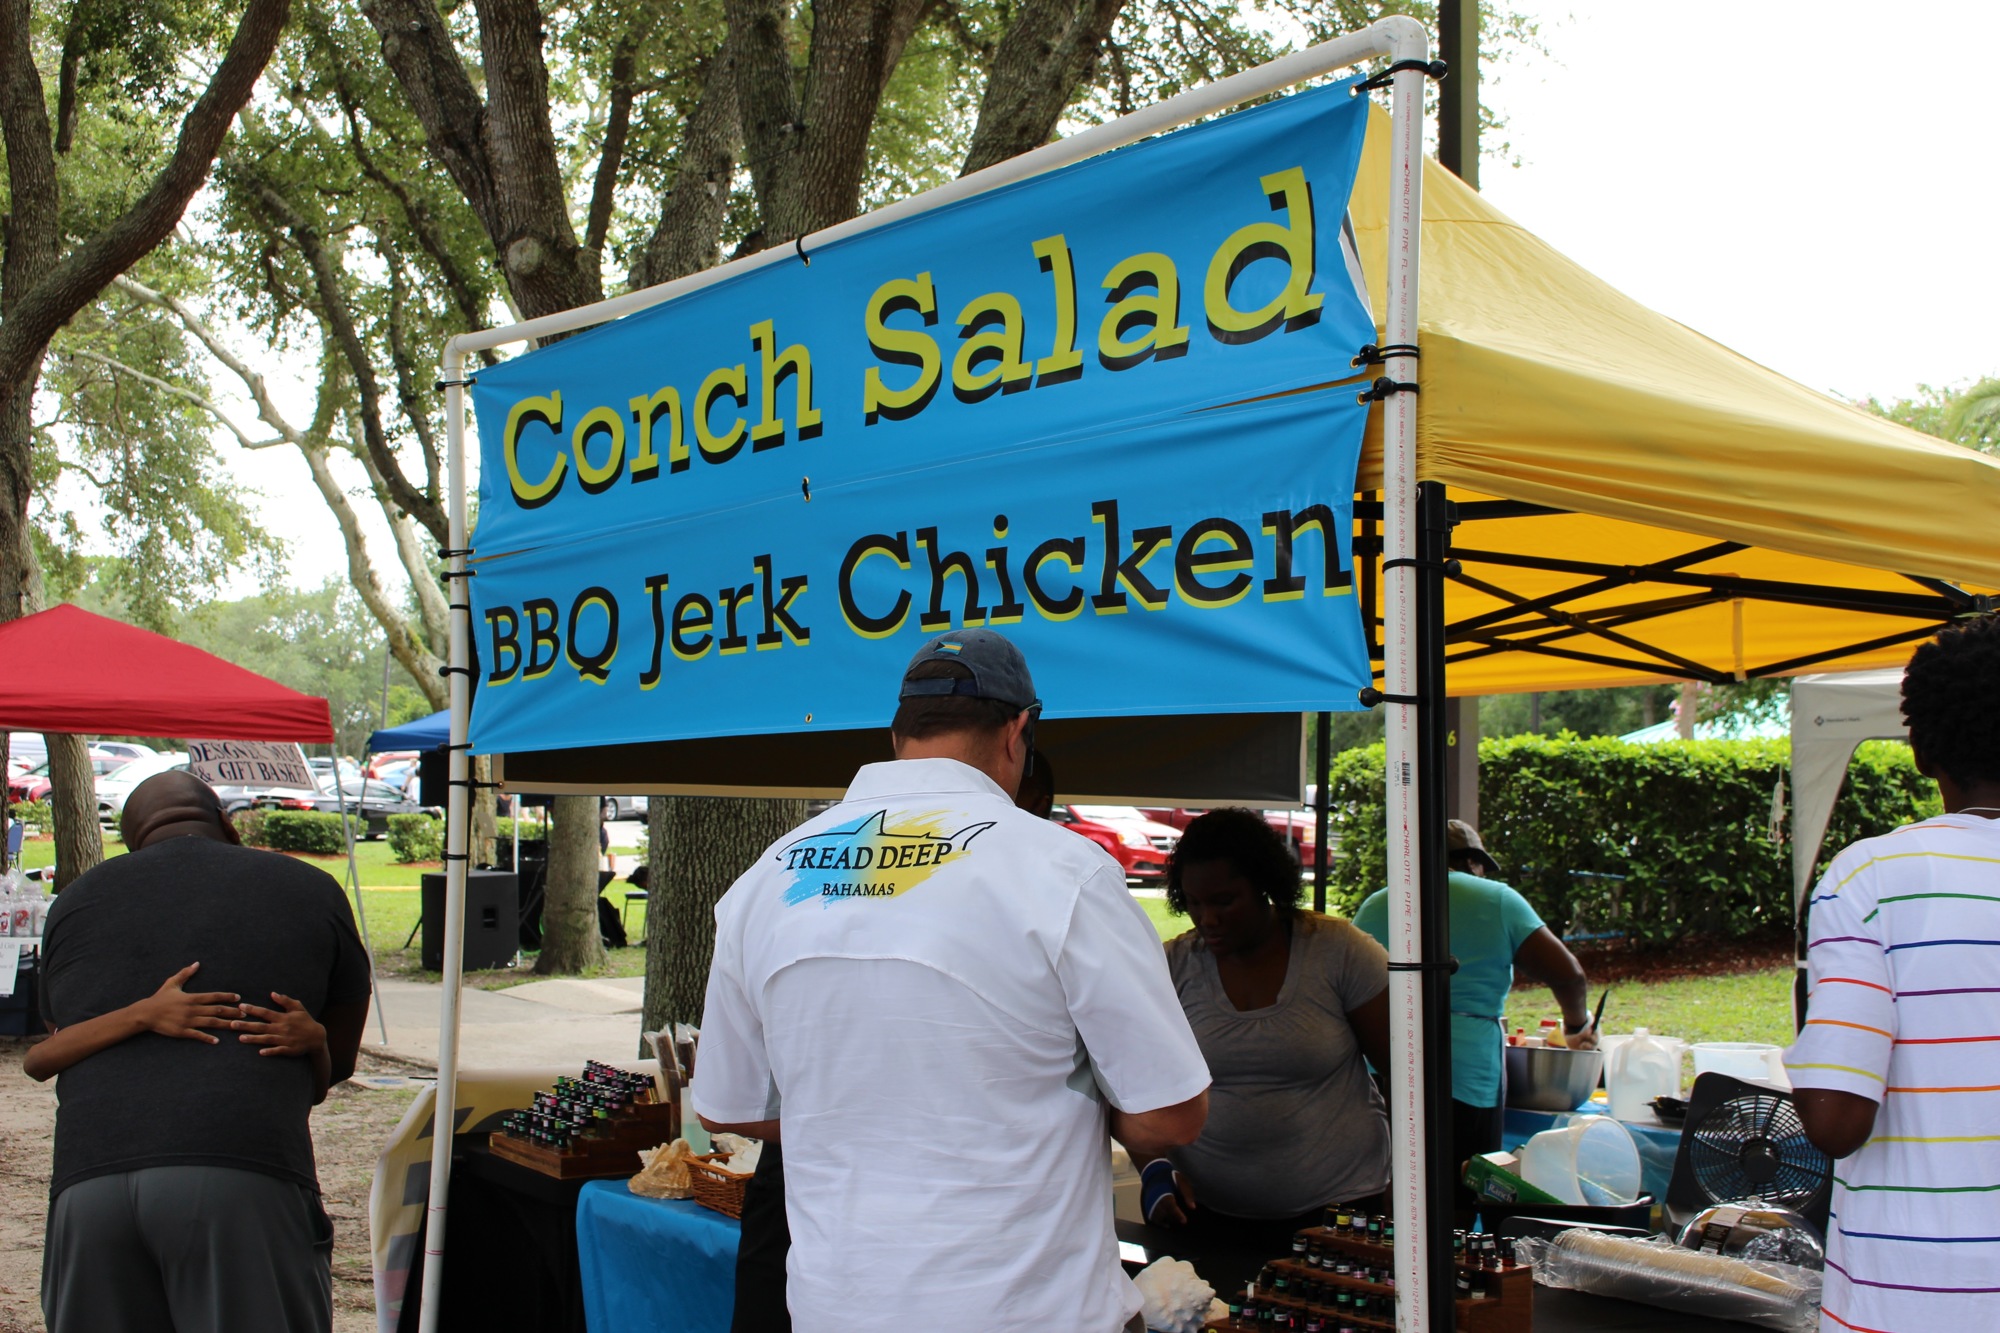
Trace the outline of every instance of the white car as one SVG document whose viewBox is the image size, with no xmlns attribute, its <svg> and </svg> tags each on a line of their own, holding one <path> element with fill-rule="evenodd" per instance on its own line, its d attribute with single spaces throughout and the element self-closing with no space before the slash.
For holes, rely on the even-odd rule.
<svg viewBox="0 0 2000 1333">
<path fill-rule="evenodd" d="M 100 823 L 108 826 L 115 825 L 121 816 L 126 801 L 135 787 L 155 774 L 188 767 L 188 755 L 184 752 L 170 752 L 137 759 L 98 779 L 96 785 L 98 815 Z"/>
</svg>

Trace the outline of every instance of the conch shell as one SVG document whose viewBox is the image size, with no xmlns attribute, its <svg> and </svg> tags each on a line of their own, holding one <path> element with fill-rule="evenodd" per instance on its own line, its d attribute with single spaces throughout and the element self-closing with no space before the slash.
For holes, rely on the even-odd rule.
<svg viewBox="0 0 2000 1333">
<path fill-rule="evenodd" d="M 629 1181 L 628 1187 L 632 1193 L 647 1197 L 669 1199 L 685 1199 L 692 1196 L 692 1175 L 688 1163 L 694 1154 L 690 1144 L 683 1138 L 678 1138 L 671 1143 L 658 1148 L 638 1150 L 643 1169 Z"/>
</svg>

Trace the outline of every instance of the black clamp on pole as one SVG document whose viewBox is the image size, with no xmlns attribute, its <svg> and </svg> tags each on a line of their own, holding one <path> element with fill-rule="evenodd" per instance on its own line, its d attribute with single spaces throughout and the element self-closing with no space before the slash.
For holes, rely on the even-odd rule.
<svg viewBox="0 0 2000 1333">
<path fill-rule="evenodd" d="M 1351 367 L 1380 365 L 1395 357 L 1406 357 L 1417 359 L 1421 357 L 1421 349 L 1416 344 L 1387 344 L 1383 345 L 1365 344 L 1350 362 Z"/>
<path fill-rule="evenodd" d="M 438 676 L 447 678 L 453 674 L 464 675 L 470 680 L 474 674 L 471 667 L 443 665 L 437 668 Z"/>
<path fill-rule="evenodd" d="M 1388 694 L 1370 685 L 1358 691 L 1357 698 L 1364 707 L 1371 709 L 1384 703 L 1414 706 L 1421 706 L 1424 701 L 1419 695 Z"/>
<path fill-rule="evenodd" d="M 1422 72 L 1430 79 L 1441 80 L 1449 75 L 1448 63 L 1442 59 L 1427 61 L 1410 59 L 1396 62 L 1379 73 L 1355 85 L 1354 90 L 1357 94 L 1391 86 L 1394 76 L 1401 72 L 1412 70 Z"/>
<path fill-rule="evenodd" d="M 1385 965 L 1390 972 L 1443 972 L 1448 975 L 1455 974 L 1459 966 L 1458 960 L 1454 957 L 1439 961 L 1390 962 Z"/>
<path fill-rule="evenodd" d="M 1363 404 L 1384 400 L 1397 393 L 1420 393 L 1420 387 L 1416 382 L 1394 380 L 1385 376 L 1376 378 L 1367 389 L 1357 395 L 1356 402 Z"/>
<path fill-rule="evenodd" d="M 452 380 L 440 379 L 434 382 L 434 391 L 441 392 L 453 387 L 468 387 L 476 384 L 476 376 L 468 376 L 460 379 Z"/>
<path fill-rule="evenodd" d="M 1436 561 L 1413 557 L 1399 557 L 1383 561 L 1380 568 L 1385 574 L 1388 570 L 1400 567 L 1435 570 L 1447 576 L 1454 576 L 1462 572 L 1462 562 L 1456 559 Z"/>
</svg>

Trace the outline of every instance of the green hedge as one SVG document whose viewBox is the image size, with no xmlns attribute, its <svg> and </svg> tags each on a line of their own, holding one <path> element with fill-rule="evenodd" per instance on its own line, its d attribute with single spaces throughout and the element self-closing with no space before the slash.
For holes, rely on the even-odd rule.
<svg viewBox="0 0 2000 1333">
<path fill-rule="evenodd" d="M 268 848 L 263 824 L 270 811 L 254 807 L 235 813 L 229 817 L 243 845 L 258 848 Z"/>
<path fill-rule="evenodd" d="M 11 803 L 10 809 L 12 817 L 28 825 L 33 825 L 45 834 L 52 830 L 53 824 L 51 809 L 47 801 L 24 801 Z"/>
<path fill-rule="evenodd" d="M 399 863 L 432 862 L 441 860 L 443 846 L 443 820 L 424 814 L 390 815 L 387 822 L 387 837 L 393 861 Z"/>
<path fill-rule="evenodd" d="M 1790 762 L 1787 740 L 1634 745 L 1611 739 L 1526 736 L 1480 742 L 1481 837 L 1505 866 L 1504 876 L 1559 933 L 1622 932 L 1639 943 L 1661 943 L 1689 934 L 1740 936 L 1791 925 L 1791 848 L 1768 837 L 1773 789 Z M 1339 850 L 1329 887 L 1329 905 L 1350 912 L 1386 879 L 1382 745 L 1336 755 L 1330 785 Z M 1870 741 L 1859 748 L 1822 845 L 1821 863 L 1849 842 L 1939 812 L 1935 787 L 1917 772 L 1905 745 Z"/>
<path fill-rule="evenodd" d="M 261 835 L 264 846 L 277 851 L 337 855 L 347 850 L 341 817 L 334 813 L 280 810 L 270 810 L 262 819 Z"/>
<path fill-rule="evenodd" d="M 391 816 L 388 821 L 388 837 L 393 861 L 401 864 L 440 861 L 444 848 L 444 821 L 436 816 L 417 814 Z M 497 820 L 497 840 L 500 856 L 505 857 L 513 837 L 514 819 L 502 817 Z M 523 835 L 539 836 L 539 825 L 532 826 L 523 821 Z"/>
</svg>

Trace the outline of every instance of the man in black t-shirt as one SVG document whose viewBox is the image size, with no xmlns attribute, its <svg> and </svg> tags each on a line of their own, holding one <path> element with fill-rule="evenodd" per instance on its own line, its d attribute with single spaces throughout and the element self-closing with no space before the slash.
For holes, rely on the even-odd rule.
<svg viewBox="0 0 2000 1333">
<path fill-rule="evenodd" d="M 288 857 L 241 847 L 211 788 L 180 770 L 153 776 L 131 793 L 121 821 L 128 854 L 102 863 L 66 888 L 50 911 L 43 943 L 42 1007 L 53 1036 L 29 1052 L 24 1067 L 35 1078 L 61 1074 L 42 1294 L 49 1333 L 323 1333 L 331 1327 L 331 1225 L 320 1203 L 308 1121 L 312 1106 L 352 1073 L 367 1008 L 370 969 L 341 886 L 324 872 Z M 183 989 L 198 972 L 202 993 Z"/>
</svg>

